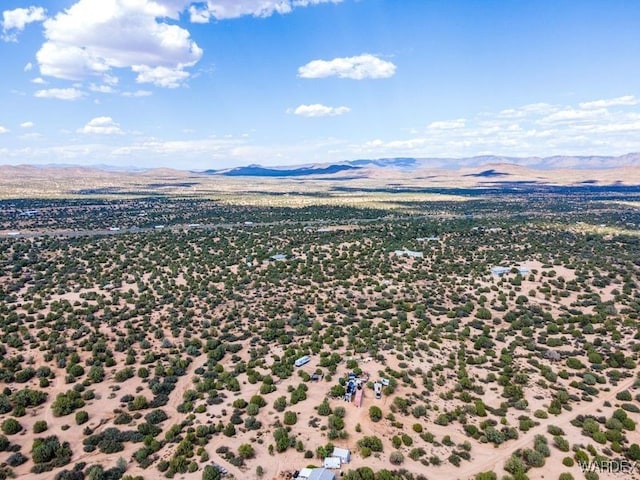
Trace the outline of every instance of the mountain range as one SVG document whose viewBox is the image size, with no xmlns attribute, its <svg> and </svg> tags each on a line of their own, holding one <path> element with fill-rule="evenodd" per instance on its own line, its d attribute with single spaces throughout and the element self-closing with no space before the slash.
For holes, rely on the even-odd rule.
<svg viewBox="0 0 640 480">
<path fill-rule="evenodd" d="M 435 158 L 406 158 L 359 159 L 341 162 L 291 165 L 281 167 L 252 165 L 226 169 L 195 171 L 161 168 L 149 169 L 114 167 L 102 165 L 83 166 L 73 165 L 16 166 L 0 165 L 0 198 L 27 198 L 35 194 L 63 195 L 69 192 L 81 194 L 135 191 L 189 194 L 195 191 L 251 191 L 286 192 L 300 189 L 305 191 L 390 189 L 395 190 L 433 188 L 528 188 L 546 186 L 640 186 L 640 152 L 621 156 L 566 156 L 517 158 L 513 157 L 485 156 L 457 159 Z"/>
<path fill-rule="evenodd" d="M 211 169 L 199 172 L 210 175 L 236 176 L 275 177 L 292 177 L 318 175 L 328 175 L 349 172 L 353 174 L 362 174 L 361 170 L 379 169 L 409 172 L 424 171 L 432 169 L 443 170 L 457 170 L 467 168 L 472 168 L 498 164 L 520 166 L 536 170 L 572 169 L 581 170 L 596 170 L 640 166 L 640 153 L 631 153 L 621 156 L 573 156 L 527 157 L 480 156 L 464 158 L 414 158 L 408 157 L 373 159 L 362 159 L 324 164 L 305 164 L 276 167 L 256 165 L 250 165 L 227 169 L 215 170 Z M 500 172 L 495 172 L 494 176 L 498 176 Z"/>
</svg>

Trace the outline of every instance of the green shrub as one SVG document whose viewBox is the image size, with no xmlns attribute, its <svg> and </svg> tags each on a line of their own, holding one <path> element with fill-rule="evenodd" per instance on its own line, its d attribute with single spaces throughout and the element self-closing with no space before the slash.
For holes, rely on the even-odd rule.
<svg viewBox="0 0 640 480">
<path fill-rule="evenodd" d="M 249 459 L 254 457 L 255 456 L 255 452 L 253 448 L 250 444 L 241 444 L 238 448 L 238 453 L 241 458 L 245 459 Z"/>
<path fill-rule="evenodd" d="M 33 428 L 33 432 L 37 434 L 45 431 L 48 429 L 48 425 L 46 421 L 44 420 L 39 420 L 34 423 Z"/>
<path fill-rule="evenodd" d="M 382 442 L 378 437 L 374 436 L 366 436 L 361 439 L 357 443 L 360 448 L 367 448 L 371 450 L 369 451 L 375 452 L 379 452 L 383 451 L 383 446 Z"/>
<path fill-rule="evenodd" d="M 275 410 L 278 412 L 283 412 L 287 406 L 287 402 L 286 397 L 282 396 L 280 396 L 275 400 L 273 405 Z"/>
<path fill-rule="evenodd" d="M 377 422 L 381 420 L 383 415 L 382 416 L 382 412 L 380 408 L 374 405 L 369 408 L 369 414 L 370 418 L 373 422 Z"/>
<path fill-rule="evenodd" d="M 209 465 L 206 465 L 203 470 L 202 476 L 202 480 L 219 480 L 222 478 L 219 470 L 213 466 Z M 160 466 L 158 466 L 159 471 L 160 470 Z M 168 464 L 166 469 L 165 467 L 165 471 L 168 467 Z"/>
<path fill-rule="evenodd" d="M 23 429 L 22 425 L 14 418 L 8 418 L 2 422 L 0 427 L 5 435 L 11 435 L 15 434 L 19 432 Z"/>
<path fill-rule="evenodd" d="M 81 411 L 76 412 L 75 417 L 76 424 L 79 425 L 83 424 L 87 422 L 89 418 L 88 412 L 87 412 L 83 410 Z"/>
<path fill-rule="evenodd" d="M 284 417 L 283 422 L 286 425 L 293 425 L 297 423 L 297 414 L 292 411 L 288 411 L 284 413 Z"/>
<path fill-rule="evenodd" d="M 487 472 L 483 472 L 476 474 L 475 479 L 476 480 L 497 480 L 497 476 L 495 472 L 489 471 Z"/>
<path fill-rule="evenodd" d="M 55 417 L 64 416 L 73 413 L 75 410 L 84 406 L 86 402 L 81 397 L 80 393 L 72 389 L 58 395 L 53 403 L 51 407 Z"/>
</svg>

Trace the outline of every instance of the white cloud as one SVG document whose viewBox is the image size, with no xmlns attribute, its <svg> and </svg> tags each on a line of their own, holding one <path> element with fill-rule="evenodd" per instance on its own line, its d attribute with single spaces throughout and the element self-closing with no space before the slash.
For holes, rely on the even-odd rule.
<svg viewBox="0 0 640 480">
<path fill-rule="evenodd" d="M 386 141 L 386 142 L 380 139 L 376 139 L 365 143 L 365 147 L 368 148 L 390 150 L 395 150 L 397 149 L 407 151 L 414 150 L 423 147 L 427 141 L 426 139 L 422 138 L 412 138 L 414 139 Z"/>
<path fill-rule="evenodd" d="M 36 77 L 31 80 L 32 83 L 37 84 L 44 84 L 46 83 L 45 80 L 40 77 Z"/>
<path fill-rule="evenodd" d="M 466 119 L 454 119 L 456 120 L 438 121 L 434 121 L 429 124 L 428 128 L 432 130 L 450 130 L 464 128 L 466 123 Z"/>
<path fill-rule="evenodd" d="M 31 6 L 27 8 L 17 8 L 13 10 L 7 10 L 2 12 L 2 39 L 5 41 L 17 41 L 17 35 L 25 29 L 26 25 L 35 22 L 39 22 L 45 20 L 46 16 L 46 10 L 41 7 Z"/>
<path fill-rule="evenodd" d="M 103 93 L 107 94 L 110 93 L 114 93 L 114 88 L 109 85 L 97 85 L 92 83 L 89 87 L 89 90 L 93 92 L 99 93 Z"/>
<path fill-rule="evenodd" d="M 33 64 L 30 62 L 29 62 L 25 65 L 24 70 L 26 72 L 28 72 L 32 70 L 33 68 Z"/>
<path fill-rule="evenodd" d="M 9 130 L 5 127 L 0 125 L 0 134 L 5 134 L 9 132 Z"/>
<path fill-rule="evenodd" d="M 558 110 L 558 107 L 544 102 L 529 104 L 517 108 L 511 109 L 506 109 L 501 111 L 498 116 L 502 118 L 521 118 L 537 114 L 550 114 Z"/>
<path fill-rule="evenodd" d="M 308 105 L 301 105 L 293 110 L 288 110 L 288 113 L 292 113 L 300 116 L 311 117 L 339 116 L 349 112 L 350 108 L 345 106 L 333 107 L 327 106 L 320 104 L 310 104 Z"/>
<path fill-rule="evenodd" d="M 218 20 L 236 18 L 247 15 L 259 17 L 268 17 L 275 13 L 280 14 L 288 14 L 295 8 L 300 7 L 304 7 L 326 3 L 338 4 L 343 0 L 209 0 L 189 7 L 190 20 L 195 23 L 207 23 L 212 17 Z"/>
<path fill-rule="evenodd" d="M 555 105 L 544 103 L 531 104 L 495 112 L 483 112 L 463 120 L 433 120 L 424 131 L 411 131 L 411 138 L 377 138 L 350 146 L 348 150 L 342 152 L 342 157 L 385 157 L 402 156 L 451 158 L 476 156 L 480 154 L 506 156 L 600 155 L 619 155 L 640 150 L 640 102 L 633 103 L 636 98 L 629 95 L 609 100 L 596 100 L 575 105 Z"/>
<path fill-rule="evenodd" d="M 44 22 L 44 33 L 46 40 L 36 55 L 42 75 L 77 81 L 93 76 L 103 77 L 105 83 L 117 82 L 117 69 L 129 69 L 138 74 L 137 81 L 141 83 L 153 83 L 159 86 L 175 87 L 190 75 L 186 70 L 199 61 L 203 53 L 201 49 L 191 38 L 187 30 L 173 23 L 168 23 L 165 19 L 177 20 L 180 14 L 191 2 L 179 0 L 78 0 L 74 5 Z"/>
<path fill-rule="evenodd" d="M 539 120 L 539 123 L 544 124 L 562 123 L 583 122 L 589 122 L 601 118 L 608 117 L 608 110 L 605 108 L 586 110 L 570 107 L 558 111 Z"/>
<path fill-rule="evenodd" d="M 184 65 L 180 65 L 175 68 L 170 68 L 161 66 L 155 67 L 149 67 L 145 65 L 132 65 L 132 70 L 137 73 L 136 82 L 141 83 L 151 83 L 157 86 L 169 88 L 175 88 L 179 86 L 181 82 L 185 80 L 189 77 L 189 73 L 183 70 Z"/>
<path fill-rule="evenodd" d="M 20 127 L 25 128 L 32 128 L 36 125 L 34 123 L 30 121 L 27 121 L 20 124 Z"/>
<path fill-rule="evenodd" d="M 122 93 L 122 96 L 129 97 L 142 97 L 151 96 L 152 92 L 151 91 L 143 90 L 132 91 L 134 92 L 127 91 Z"/>
<path fill-rule="evenodd" d="M 77 129 L 78 133 L 91 134 L 111 135 L 118 134 L 122 134 L 123 132 L 119 124 L 114 121 L 111 117 L 106 116 L 102 116 L 91 119 L 83 128 Z"/>
<path fill-rule="evenodd" d="M 202 24 L 207 23 L 211 20 L 211 13 L 208 8 L 204 7 L 197 7 L 193 5 L 189 7 L 190 22 L 194 23 L 198 23 Z"/>
<path fill-rule="evenodd" d="M 397 67 L 392 63 L 381 59 L 371 54 L 362 54 L 362 55 L 350 57 L 340 57 L 329 60 L 314 60 L 302 66 L 298 70 L 298 76 L 302 78 L 323 78 L 333 76 L 357 80 L 368 79 L 388 78 L 394 75 Z"/>
<path fill-rule="evenodd" d="M 47 89 L 39 90 L 35 92 L 34 96 L 38 98 L 52 98 L 62 100 L 76 100 L 81 98 L 87 94 L 75 88 L 53 88 L 51 89 Z"/>
<path fill-rule="evenodd" d="M 610 99 L 604 99 L 580 103 L 579 107 L 583 109 L 597 109 L 606 108 L 614 106 L 631 106 L 636 105 L 639 103 L 635 96 L 631 95 L 624 96 Z"/>
</svg>

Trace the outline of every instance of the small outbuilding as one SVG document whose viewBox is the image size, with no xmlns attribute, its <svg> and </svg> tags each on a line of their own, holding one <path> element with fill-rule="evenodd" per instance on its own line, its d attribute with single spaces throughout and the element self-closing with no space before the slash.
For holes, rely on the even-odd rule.
<svg viewBox="0 0 640 480">
<path fill-rule="evenodd" d="M 338 447 L 334 447 L 334 449 L 332 453 L 332 457 L 338 457 L 343 465 L 350 462 L 351 453 L 350 450 L 343 448 Z"/>
<path fill-rule="evenodd" d="M 308 480 L 313 470 L 312 468 L 302 468 L 299 472 L 297 477 L 294 477 L 300 480 Z"/>
<path fill-rule="evenodd" d="M 414 258 L 421 258 L 423 257 L 423 253 L 421 252 L 404 249 L 402 250 L 397 250 L 393 253 L 397 256 L 406 256 Z"/>
<path fill-rule="evenodd" d="M 324 468 L 327 469 L 340 469 L 341 463 L 341 459 L 338 457 L 332 456 L 330 457 L 325 457 L 323 464 Z"/>
<path fill-rule="evenodd" d="M 509 272 L 511 268 L 507 267 L 499 266 L 495 266 L 491 268 L 491 272 L 492 274 L 497 276 L 501 276 Z"/>
<path fill-rule="evenodd" d="M 312 470 L 307 480 L 336 480 L 336 475 L 331 471 L 325 468 L 317 468 Z"/>
</svg>

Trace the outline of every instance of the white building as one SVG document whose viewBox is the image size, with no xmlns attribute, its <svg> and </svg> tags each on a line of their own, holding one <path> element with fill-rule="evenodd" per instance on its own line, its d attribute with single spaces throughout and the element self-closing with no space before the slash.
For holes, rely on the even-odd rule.
<svg viewBox="0 0 640 480">
<path fill-rule="evenodd" d="M 501 276 L 510 271 L 510 267 L 495 266 L 491 268 L 491 272 L 492 274 L 497 276 Z"/>
<path fill-rule="evenodd" d="M 332 457 L 338 457 L 343 465 L 350 462 L 351 454 L 350 450 L 343 448 L 338 447 L 334 447 L 334 449 L 332 453 Z"/>
<path fill-rule="evenodd" d="M 330 457 L 325 457 L 323 464 L 324 469 L 340 469 L 341 463 L 341 459 L 338 457 L 332 456 Z"/>
<path fill-rule="evenodd" d="M 422 252 L 413 251 L 405 249 L 401 250 L 397 250 L 393 253 L 397 256 L 406 256 L 416 258 L 420 258 L 424 257 Z"/>
<path fill-rule="evenodd" d="M 328 469 L 322 468 L 317 468 L 312 470 L 308 477 L 307 476 L 308 480 L 336 480 L 336 475 Z"/>
</svg>

